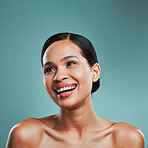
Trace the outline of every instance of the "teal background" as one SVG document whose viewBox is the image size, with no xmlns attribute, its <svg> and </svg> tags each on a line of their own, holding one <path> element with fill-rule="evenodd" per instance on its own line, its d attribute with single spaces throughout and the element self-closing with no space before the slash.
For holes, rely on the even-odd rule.
<svg viewBox="0 0 148 148">
<path fill-rule="evenodd" d="M 53 0 L 0 0 L 0 86 L 0 148 L 6 147 L 5 146 L 8 134 L 13 125 L 29 117 L 41 117 L 50 115 L 58 112 L 58 107 L 52 102 L 44 88 L 42 81 L 42 69 L 40 61 L 40 55 L 42 46 L 45 40 L 50 36 L 59 32 L 71 32 L 81 34 L 91 40 L 97 52 L 102 71 L 101 72 L 101 88 L 93 96 L 93 102 L 96 113 L 102 117 L 114 122 L 127 122 L 137 127 L 144 133 L 147 146 L 148 128 L 148 86 L 147 88 L 148 80 L 148 1 L 144 0 L 60 0 L 53 1 Z"/>
</svg>

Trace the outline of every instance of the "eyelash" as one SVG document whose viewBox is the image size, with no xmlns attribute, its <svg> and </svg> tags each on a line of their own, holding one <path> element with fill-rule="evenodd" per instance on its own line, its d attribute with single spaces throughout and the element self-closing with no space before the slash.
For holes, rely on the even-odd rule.
<svg viewBox="0 0 148 148">
<path fill-rule="evenodd" d="M 55 71 L 55 68 L 51 67 L 47 67 L 49 68 L 45 69 L 45 73 L 44 71 L 45 74 L 50 72 Z"/>
<path fill-rule="evenodd" d="M 70 61 L 66 63 L 66 67 L 72 66 L 76 64 L 76 62 L 72 61 Z"/>
</svg>

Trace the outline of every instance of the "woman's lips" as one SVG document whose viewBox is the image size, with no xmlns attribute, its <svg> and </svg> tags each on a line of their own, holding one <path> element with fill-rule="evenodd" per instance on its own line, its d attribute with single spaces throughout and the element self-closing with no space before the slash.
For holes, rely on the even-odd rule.
<svg viewBox="0 0 148 148">
<path fill-rule="evenodd" d="M 66 97 L 70 96 L 73 92 L 75 90 L 71 90 L 73 91 L 70 91 L 59 94 L 61 98 L 62 97 Z"/>
<path fill-rule="evenodd" d="M 56 93 L 62 97 L 66 97 L 72 94 L 72 92 L 76 89 L 77 85 L 78 84 L 70 83 L 72 84 L 68 83 L 70 84 L 66 83 L 65 84 L 61 84 L 56 86 L 54 89 Z"/>
</svg>

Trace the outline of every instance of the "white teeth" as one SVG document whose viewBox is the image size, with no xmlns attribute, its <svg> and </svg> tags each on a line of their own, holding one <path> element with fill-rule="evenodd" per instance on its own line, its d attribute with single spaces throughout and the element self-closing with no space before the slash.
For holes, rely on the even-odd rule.
<svg viewBox="0 0 148 148">
<path fill-rule="evenodd" d="M 70 90 L 76 87 L 74 86 L 66 86 L 68 87 L 64 87 L 56 90 L 58 93 L 63 91 Z"/>
</svg>

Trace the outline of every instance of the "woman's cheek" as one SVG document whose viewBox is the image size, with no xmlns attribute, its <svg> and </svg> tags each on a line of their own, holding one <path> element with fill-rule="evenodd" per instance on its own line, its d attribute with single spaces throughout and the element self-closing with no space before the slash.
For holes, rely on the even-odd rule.
<svg viewBox="0 0 148 148">
<path fill-rule="evenodd" d="M 43 80 L 44 86 L 48 93 L 50 92 L 51 84 L 50 78 L 47 76 L 45 76 Z"/>
<path fill-rule="evenodd" d="M 43 83 L 45 88 L 46 88 L 47 82 L 47 80 L 45 79 L 47 79 L 45 75 L 43 78 Z"/>
<path fill-rule="evenodd" d="M 48 78 L 46 78 L 45 83 L 45 88 L 51 99 L 55 102 L 54 98 L 56 98 L 56 97 L 51 87 L 51 80 Z"/>
<path fill-rule="evenodd" d="M 81 80 L 87 81 L 86 80 L 88 81 L 90 76 L 90 70 L 85 67 L 81 66 L 79 69 L 75 70 L 75 73 L 77 74 L 75 74 L 77 77 L 78 78 Z"/>
</svg>

